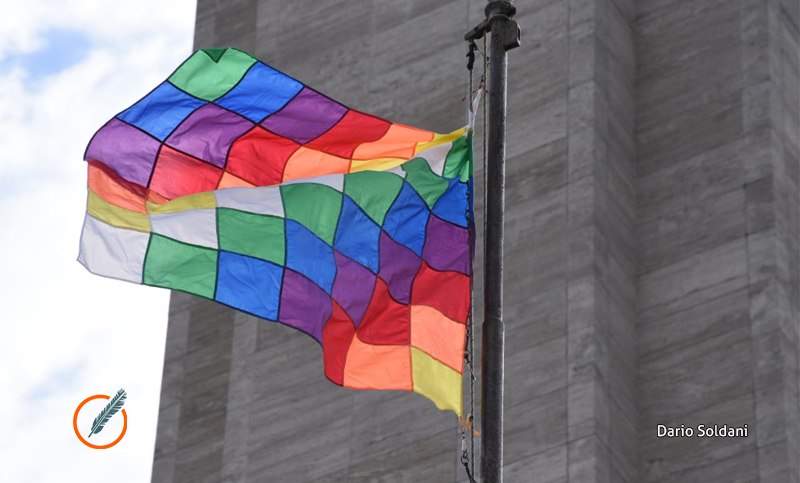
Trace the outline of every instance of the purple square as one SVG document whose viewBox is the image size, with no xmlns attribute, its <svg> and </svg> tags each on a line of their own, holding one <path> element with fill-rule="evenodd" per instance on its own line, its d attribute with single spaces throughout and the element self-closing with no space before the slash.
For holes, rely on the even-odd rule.
<svg viewBox="0 0 800 483">
<path fill-rule="evenodd" d="M 161 143 L 156 139 L 134 127 L 114 118 L 99 130 L 91 140 L 85 155 L 86 160 L 93 159 L 104 163 L 123 178 L 144 187 L 147 186 Z"/>
<path fill-rule="evenodd" d="M 283 108 L 263 121 L 261 125 L 274 133 L 293 140 L 299 143 L 304 144 L 318 137 L 327 131 L 342 118 L 348 109 L 332 100 L 306 87 Z"/>
<path fill-rule="evenodd" d="M 423 258 L 431 268 L 441 271 L 456 271 L 469 276 L 469 242 L 467 229 L 442 220 L 432 214 L 429 219 L 427 227 L 427 234 L 423 252 Z"/>
<path fill-rule="evenodd" d="M 421 259 L 410 249 L 396 242 L 382 230 L 380 238 L 380 267 L 379 276 L 386 282 L 391 296 L 400 303 L 409 304 L 412 283 L 418 272 L 421 264 Z"/>
<path fill-rule="evenodd" d="M 187 118 L 167 140 L 167 144 L 190 155 L 224 169 L 228 150 L 233 141 L 252 128 L 254 124 L 245 118 L 212 104 L 207 104 L 195 111 Z"/>
<path fill-rule="evenodd" d="M 332 313 L 332 302 L 330 296 L 312 281 L 292 270 L 285 269 L 280 303 L 279 322 L 309 334 L 321 343 L 322 329 Z"/>
<path fill-rule="evenodd" d="M 332 297 L 346 312 L 357 328 L 362 320 L 371 299 L 375 287 L 376 277 L 371 271 L 354 261 L 334 250 L 337 270 L 332 292 Z"/>
</svg>

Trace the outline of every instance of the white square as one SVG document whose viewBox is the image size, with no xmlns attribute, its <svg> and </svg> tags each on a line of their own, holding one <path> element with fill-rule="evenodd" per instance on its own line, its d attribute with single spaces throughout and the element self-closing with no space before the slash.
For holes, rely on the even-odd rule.
<svg viewBox="0 0 800 483">
<path fill-rule="evenodd" d="M 115 227 L 98 220 L 87 214 L 85 220 L 81 237 L 78 261 L 94 274 L 141 284 L 143 273 L 143 267 L 149 241 L 150 233 L 143 232 Z"/>
<path fill-rule="evenodd" d="M 151 214 L 150 219 L 152 232 L 186 243 L 216 249 L 218 248 L 216 225 L 216 209 L 210 208 L 202 208 L 166 214 Z"/>
<path fill-rule="evenodd" d="M 275 186 L 268 187 L 243 187 L 231 188 L 214 191 L 214 195 L 216 199 L 218 207 L 231 208 L 247 212 L 284 217 L 283 205 L 279 187 Z"/>
</svg>

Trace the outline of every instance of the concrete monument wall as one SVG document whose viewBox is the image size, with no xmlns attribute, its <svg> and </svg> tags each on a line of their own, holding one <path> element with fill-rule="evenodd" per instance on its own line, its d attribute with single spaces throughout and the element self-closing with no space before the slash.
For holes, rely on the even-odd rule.
<svg viewBox="0 0 800 483">
<path fill-rule="evenodd" d="M 800 483 L 800 410 L 798 406 L 800 331 L 800 230 L 798 145 L 800 100 L 798 32 L 799 0 L 517 0 L 524 45 L 510 53 L 505 272 L 506 366 L 505 481 L 546 483 L 729 482 Z M 457 417 L 415 394 L 347 390 L 324 379 L 320 347 L 306 335 L 185 294 L 172 293 L 152 482 L 157 483 L 206 482 L 464 482 Z M 424 129 L 447 132 L 465 125 L 467 82 L 463 34 L 483 18 L 483 0 L 245 1 L 198 0 L 195 48 L 237 46 L 351 107 Z M 657 438 L 657 424 L 694 427 L 699 424 L 749 425 L 747 438 Z M 476 299 L 482 294 L 482 245 L 478 244 L 475 280 Z M 481 120 L 476 139 L 476 187 L 481 191 Z M 477 195 L 476 212 L 480 236 L 483 200 Z M 476 325 L 480 325 L 482 305 L 476 300 Z"/>
</svg>

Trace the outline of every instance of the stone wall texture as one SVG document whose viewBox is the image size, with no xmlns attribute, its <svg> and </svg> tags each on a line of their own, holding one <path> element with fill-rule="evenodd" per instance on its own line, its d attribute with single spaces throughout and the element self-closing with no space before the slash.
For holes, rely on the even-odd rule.
<svg viewBox="0 0 800 483">
<path fill-rule="evenodd" d="M 505 481 L 547 483 L 800 483 L 800 46 L 800 0 L 516 0 L 524 45 L 510 53 L 505 272 L 506 366 Z M 410 393 L 355 391 L 338 387 L 325 380 L 319 346 L 306 335 L 181 293 L 172 293 L 152 482 L 156 483 L 349 482 L 467 482 L 461 463 L 457 417 Z M 236 46 L 348 105 L 402 123 L 446 133 L 465 125 L 467 82 L 464 33 L 483 19 L 483 0 L 198 0 L 195 48 Z M 694 427 L 698 424 L 749 425 L 747 438 L 658 438 L 657 424 Z M 482 123 L 478 119 L 476 187 L 482 187 Z M 482 292 L 482 246 L 478 244 L 475 279 L 477 300 Z M 483 201 L 479 194 L 475 202 L 480 235 Z M 483 306 L 475 300 L 478 330 Z"/>
</svg>

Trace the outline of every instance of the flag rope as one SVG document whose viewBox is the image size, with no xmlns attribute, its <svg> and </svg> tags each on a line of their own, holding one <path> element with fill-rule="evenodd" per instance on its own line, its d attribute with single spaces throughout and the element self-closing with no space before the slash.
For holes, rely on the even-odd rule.
<svg viewBox="0 0 800 483">
<path fill-rule="evenodd" d="M 470 380 L 469 405 L 470 409 L 468 415 L 462 419 L 460 427 L 461 445 L 461 462 L 465 469 L 470 483 L 475 483 L 473 475 L 474 467 L 474 436 L 470 436 L 470 452 L 468 452 L 466 442 L 466 431 L 471 422 L 472 414 L 474 410 L 474 382 L 472 350 L 473 346 L 473 312 L 474 308 L 473 283 L 474 276 L 473 267 L 474 250 L 473 249 L 474 237 L 470 222 L 470 211 L 468 206 L 465 215 L 467 221 L 470 252 L 469 256 L 470 288 L 470 309 L 468 316 L 466 331 L 466 346 L 464 356 L 468 371 Z M 473 69 L 476 46 L 471 40 L 467 55 L 468 59 L 469 83 L 468 93 L 466 97 L 467 102 L 468 116 L 471 125 L 474 121 L 474 105 L 472 101 L 473 91 Z M 469 189 L 468 196 L 472 198 L 474 189 Z"/>
<path fill-rule="evenodd" d="M 470 309 L 467 322 L 465 359 L 469 375 L 469 411 L 466 417 L 462 418 L 460 430 L 462 455 L 461 462 L 465 469 L 470 483 L 477 483 L 475 477 L 475 435 L 480 433 L 475 429 L 474 418 L 475 377 L 474 370 L 474 272 L 474 222 L 468 208 L 465 214 L 469 228 L 468 232 L 470 251 Z M 470 122 L 470 128 L 474 128 L 476 106 L 472 99 L 476 94 L 480 98 L 485 88 L 487 66 L 486 49 L 486 39 L 484 35 L 483 50 L 479 49 L 473 39 L 469 43 L 469 49 L 467 54 L 469 77 L 469 94 L 464 98 L 469 100 L 467 109 Z M 483 70 L 478 88 L 473 90 L 474 80 L 473 69 L 476 51 L 480 53 L 483 61 Z M 484 187 L 486 172 L 486 103 L 485 96 L 482 100 L 483 104 L 483 144 L 482 153 L 483 157 Z M 468 197 L 474 196 L 474 187 L 470 187 Z M 466 438 L 467 431 L 469 431 L 469 450 L 467 449 Z M 485 212 L 484 214 L 484 232 L 485 230 Z"/>
<path fill-rule="evenodd" d="M 485 194 L 487 184 L 486 180 L 488 151 L 486 138 L 487 130 L 487 96 L 483 96 L 483 100 L 482 104 L 483 110 L 482 123 L 483 127 L 482 138 L 483 145 L 482 150 L 482 158 L 484 182 L 484 192 Z M 489 60 L 487 54 L 487 35 L 483 36 L 483 50 L 481 53 L 483 61 L 483 69 L 480 82 L 483 87 L 484 91 L 488 94 L 486 78 L 487 68 Z M 472 450 L 472 471 L 475 475 L 474 460 L 474 433 L 471 442 Z M 484 199 L 484 211 L 483 215 L 484 227 L 484 237 L 486 232 L 486 203 Z M 474 401 L 474 373 L 472 376 L 471 396 L 471 400 Z M 474 350 L 474 341 L 473 348 Z"/>
</svg>

